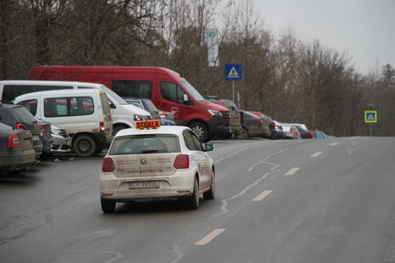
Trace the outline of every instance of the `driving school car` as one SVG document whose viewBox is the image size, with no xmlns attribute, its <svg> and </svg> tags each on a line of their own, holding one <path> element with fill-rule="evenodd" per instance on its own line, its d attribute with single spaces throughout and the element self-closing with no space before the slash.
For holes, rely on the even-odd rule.
<svg viewBox="0 0 395 263">
<path fill-rule="evenodd" d="M 215 169 L 213 160 L 206 152 L 214 150 L 211 142 L 203 144 L 189 127 L 181 126 L 160 126 L 159 120 L 146 121 L 136 122 L 136 128 L 123 129 L 116 134 L 106 155 L 103 160 L 99 184 L 100 188 L 101 206 L 104 213 L 114 213 L 116 206 L 116 202 L 123 202 L 140 200 L 163 199 L 184 199 L 188 208 L 196 210 L 199 206 L 199 195 L 203 194 L 204 199 L 213 199 L 215 195 Z"/>
</svg>

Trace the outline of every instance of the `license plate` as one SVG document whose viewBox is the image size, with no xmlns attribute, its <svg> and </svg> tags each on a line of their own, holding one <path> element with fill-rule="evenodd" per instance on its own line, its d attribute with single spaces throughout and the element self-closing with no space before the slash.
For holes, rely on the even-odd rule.
<svg viewBox="0 0 395 263">
<path fill-rule="evenodd" d="M 31 145 L 31 141 L 29 138 L 28 140 L 24 140 L 24 145 L 29 146 Z"/>
<path fill-rule="evenodd" d="M 136 189 L 153 188 L 159 188 L 160 186 L 160 185 L 159 181 L 141 181 L 137 182 L 130 182 L 129 185 L 129 189 Z"/>
<path fill-rule="evenodd" d="M 38 135 L 33 135 L 32 137 L 34 141 L 39 140 L 40 139 Z"/>
</svg>

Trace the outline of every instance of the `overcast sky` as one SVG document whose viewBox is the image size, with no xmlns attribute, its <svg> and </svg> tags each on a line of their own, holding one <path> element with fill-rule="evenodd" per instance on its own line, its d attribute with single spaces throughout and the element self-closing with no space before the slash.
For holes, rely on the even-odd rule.
<svg viewBox="0 0 395 263">
<path fill-rule="evenodd" d="M 253 4 L 263 22 L 265 27 L 278 34 L 292 28 L 297 38 L 310 43 L 314 40 L 319 40 L 322 46 L 334 49 L 340 52 L 346 52 L 355 68 L 359 73 L 366 74 L 377 69 L 381 72 L 381 67 L 389 63 L 395 69 L 395 0 L 253 0 Z"/>
</svg>

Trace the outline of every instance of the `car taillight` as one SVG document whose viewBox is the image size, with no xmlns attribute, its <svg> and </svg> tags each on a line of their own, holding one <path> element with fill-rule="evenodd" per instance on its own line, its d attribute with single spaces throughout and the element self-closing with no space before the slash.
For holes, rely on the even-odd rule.
<svg viewBox="0 0 395 263">
<path fill-rule="evenodd" d="M 258 121 L 258 125 L 262 125 L 263 123 L 263 118 L 259 118 Z"/>
<path fill-rule="evenodd" d="M 40 131 L 40 136 L 46 136 L 45 128 L 44 125 L 39 125 Z"/>
<path fill-rule="evenodd" d="M 182 169 L 189 168 L 189 156 L 186 154 L 182 154 L 177 156 L 174 162 L 174 167 L 177 169 Z"/>
<path fill-rule="evenodd" d="M 104 132 L 105 131 L 104 122 L 100 122 L 100 132 Z"/>
<path fill-rule="evenodd" d="M 27 129 L 26 128 L 22 123 L 18 123 L 16 126 L 16 129 L 23 130 Z"/>
<path fill-rule="evenodd" d="M 102 162 L 102 172 L 111 172 L 115 170 L 115 166 L 113 160 L 110 158 L 104 158 Z"/>
<path fill-rule="evenodd" d="M 15 147 L 19 147 L 20 145 L 20 141 L 16 133 L 13 134 L 8 137 L 8 147 L 10 148 Z"/>
<path fill-rule="evenodd" d="M 311 130 L 309 133 L 309 137 L 308 135 L 309 138 L 313 138 L 313 132 Z"/>
</svg>

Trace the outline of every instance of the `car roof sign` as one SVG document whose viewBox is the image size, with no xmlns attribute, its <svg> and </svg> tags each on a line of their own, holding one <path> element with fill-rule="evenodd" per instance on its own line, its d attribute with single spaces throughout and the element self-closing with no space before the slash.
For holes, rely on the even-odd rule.
<svg viewBox="0 0 395 263">
<path fill-rule="evenodd" d="M 146 129 L 155 129 L 160 127 L 160 121 L 158 120 L 148 120 L 144 121 L 136 121 L 136 129 L 141 129 L 139 130 Z"/>
</svg>

